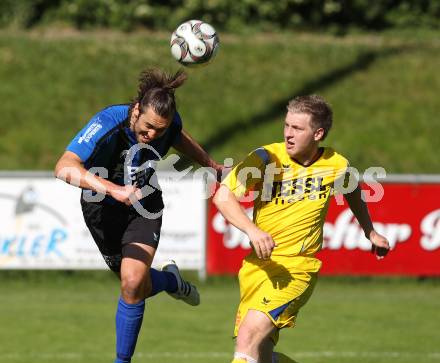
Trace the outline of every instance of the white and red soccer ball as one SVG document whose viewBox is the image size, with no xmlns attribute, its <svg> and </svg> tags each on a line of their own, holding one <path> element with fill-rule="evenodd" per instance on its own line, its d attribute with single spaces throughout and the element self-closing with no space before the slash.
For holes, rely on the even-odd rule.
<svg viewBox="0 0 440 363">
<path fill-rule="evenodd" d="M 178 26 L 176 30 L 172 33 L 170 45 L 173 57 L 180 63 L 185 66 L 193 66 L 203 64 L 209 62 L 215 55 L 219 46 L 219 39 L 214 28 L 209 24 L 199 20 L 189 20 Z"/>
</svg>

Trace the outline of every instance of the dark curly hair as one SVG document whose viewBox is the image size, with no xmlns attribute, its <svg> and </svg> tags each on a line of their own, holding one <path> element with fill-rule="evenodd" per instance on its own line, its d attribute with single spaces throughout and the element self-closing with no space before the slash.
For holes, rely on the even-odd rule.
<svg viewBox="0 0 440 363">
<path fill-rule="evenodd" d="M 183 84 L 187 78 L 187 74 L 181 69 L 179 70 L 173 75 L 156 68 L 149 68 L 142 72 L 139 77 L 139 82 L 137 95 L 132 101 L 130 107 L 130 114 L 136 103 L 139 103 L 139 109 L 141 113 L 144 113 L 149 106 L 159 115 L 164 118 L 171 119 L 176 111 L 175 90 Z"/>
</svg>

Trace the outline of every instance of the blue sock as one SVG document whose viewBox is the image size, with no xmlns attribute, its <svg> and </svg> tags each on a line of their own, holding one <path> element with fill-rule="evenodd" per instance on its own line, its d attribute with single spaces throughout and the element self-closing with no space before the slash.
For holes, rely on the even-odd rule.
<svg viewBox="0 0 440 363">
<path fill-rule="evenodd" d="M 160 292 L 164 291 L 172 293 L 177 291 L 177 281 L 175 276 L 171 272 L 161 271 L 156 270 L 150 267 L 150 273 L 152 284 L 152 289 L 150 297 L 155 295 Z"/>
<path fill-rule="evenodd" d="M 142 301 L 136 304 L 127 304 L 121 297 L 119 300 L 116 316 L 116 335 L 117 339 L 116 344 L 116 349 L 117 357 L 114 363 L 131 363 L 131 358 L 134 353 L 138 336 L 142 323 L 145 306 L 145 301 Z"/>
</svg>

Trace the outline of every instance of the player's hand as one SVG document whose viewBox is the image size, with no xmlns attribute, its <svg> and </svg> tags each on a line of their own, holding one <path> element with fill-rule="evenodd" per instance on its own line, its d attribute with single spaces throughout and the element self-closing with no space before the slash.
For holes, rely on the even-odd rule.
<svg viewBox="0 0 440 363">
<path fill-rule="evenodd" d="M 256 228 L 247 234 L 250 240 L 250 243 L 256 254 L 258 258 L 263 259 L 269 259 L 271 255 L 273 250 L 277 246 L 273 239 L 271 235 L 257 228 Z"/>
<path fill-rule="evenodd" d="M 141 190 L 136 186 L 138 185 L 127 185 L 123 186 L 115 185 L 115 187 L 111 189 L 109 193 L 111 197 L 112 197 L 116 200 L 128 206 L 131 206 L 132 204 L 130 197 L 133 198 L 133 197 L 138 200 L 142 199 L 142 194 Z"/>
<path fill-rule="evenodd" d="M 369 238 L 372 244 L 372 253 L 374 253 L 375 254 L 377 259 L 382 259 L 386 256 L 390 249 L 390 246 L 388 241 L 385 237 L 373 230 L 370 233 L 370 238 Z"/>
<path fill-rule="evenodd" d="M 214 168 L 216 172 L 216 178 L 218 183 L 221 183 L 222 181 L 226 176 L 232 169 L 232 167 L 227 167 L 221 164 L 215 164 Z"/>
</svg>

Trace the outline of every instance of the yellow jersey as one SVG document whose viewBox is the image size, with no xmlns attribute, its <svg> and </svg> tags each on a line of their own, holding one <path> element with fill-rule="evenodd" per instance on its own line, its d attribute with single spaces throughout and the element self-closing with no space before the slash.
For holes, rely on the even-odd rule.
<svg viewBox="0 0 440 363">
<path fill-rule="evenodd" d="M 306 167 L 293 160 L 287 153 L 285 143 L 281 142 L 263 146 L 253 151 L 231 171 L 222 183 L 230 189 L 238 199 L 245 199 L 250 197 L 254 199 L 253 222 L 261 229 L 271 235 L 277 245 L 273 251 L 271 259 L 285 261 L 284 257 L 300 256 L 313 257 L 321 249 L 323 238 L 323 226 L 330 199 L 334 192 L 334 184 L 336 179 L 343 178 L 349 165 L 347 159 L 329 147 L 320 148 L 321 155 L 314 163 Z M 310 269 L 319 270 L 320 264 Z M 247 191 L 254 191 L 247 196 Z"/>
</svg>

